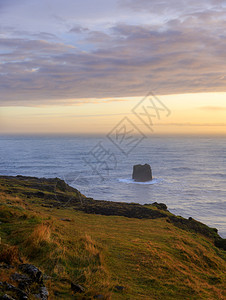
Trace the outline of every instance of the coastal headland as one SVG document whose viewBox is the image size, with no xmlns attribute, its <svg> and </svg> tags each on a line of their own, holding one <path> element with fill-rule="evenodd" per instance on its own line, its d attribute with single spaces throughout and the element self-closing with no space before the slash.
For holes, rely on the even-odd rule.
<svg viewBox="0 0 226 300">
<path fill-rule="evenodd" d="M 217 230 L 195 220 L 191 217 L 187 219 L 180 216 L 176 216 L 169 212 L 165 204 L 155 202 L 151 204 L 142 205 L 135 203 L 117 202 L 89 199 L 79 191 L 58 178 L 42 178 L 19 176 L 0 176 L 0 297 L 7 295 L 15 299 L 23 299 L 38 296 L 42 299 L 224 299 L 225 266 L 225 240 L 218 235 Z"/>
</svg>

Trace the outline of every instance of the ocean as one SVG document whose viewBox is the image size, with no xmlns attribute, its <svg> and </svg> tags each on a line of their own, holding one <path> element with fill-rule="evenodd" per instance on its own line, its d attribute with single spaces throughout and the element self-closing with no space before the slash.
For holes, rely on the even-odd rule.
<svg viewBox="0 0 226 300">
<path fill-rule="evenodd" d="M 191 217 L 217 229 L 220 235 L 226 239 L 226 137 L 220 136 L 150 136 L 146 138 L 135 137 L 131 140 L 121 136 L 116 139 L 106 136 L 44 136 L 0 136 L 0 175 L 21 175 L 41 177 L 58 177 L 63 179 L 69 184 L 80 190 L 83 194 L 98 200 L 104 200 L 128 202 L 145 203 L 161 202 L 166 204 L 172 213 L 186 217 Z M 153 181 L 145 183 L 136 183 L 131 180 L 133 165 L 148 163 L 152 166 Z"/>
</svg>

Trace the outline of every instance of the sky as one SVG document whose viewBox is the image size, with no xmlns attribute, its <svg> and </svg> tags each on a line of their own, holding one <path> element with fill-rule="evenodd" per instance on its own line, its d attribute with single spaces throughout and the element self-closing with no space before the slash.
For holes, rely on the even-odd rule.
<svg viewBox="0 0 226 300">
<path fill-rule="evenodd" d="M 102 0 L 0 0 L 0 133 L 107 133 L 125 117 L 129 118 L 133 123 L 146 133 L 172 134 L 226 134 L 226 1 L 218 0 L 183 1 L 179 0 L 110 0 L 106 1 Z M 149 114 L 153 116 L 151 129 L 133 110 L 138 106 L 143 107 L 145 96 L 150 93 L 162 108 L 160 116 L 149 107 Z"/>
</svg>

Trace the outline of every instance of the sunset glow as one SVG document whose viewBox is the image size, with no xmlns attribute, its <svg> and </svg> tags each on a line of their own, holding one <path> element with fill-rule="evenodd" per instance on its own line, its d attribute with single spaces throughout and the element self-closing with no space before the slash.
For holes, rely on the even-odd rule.
<svg viewBox="0 0 226 300">
<path fill-rule="evenodd" d="M 1 108 L 1 133 L 29 133 L 46 134 L 50 133 L 89 134 L 106 134 L 122 119 L 126 116 L 130 118 L 145 134 L 226 134 L 226 101 L 225 103 L 226 93 L 204 93 L 202 94 L 194 94 L 170 95 L 158 96 L 171 111 L 171 115 L 167 117 L 161 116 L 161 120 L 153 119 L 153 131 L 148 130 L 132 112 L 132 108 L 143 99 L 142 97 L 105 99 L 89 99 L 86 104 L 50 105 L 44 105 L 28 107 L 26 106 L 13 106 Z"/>
<path fill-rule="evenodd" d="M 148 92 L 153 92 L 171 111 L 171 115 L 155 122 L 154 134 L 178 133 L 183 134 L 226 134 L 226 106 L 225 39 L 223 35 L 225 28 L 225 2 L 212 0 L 195 2 L 191 1 L 184 3 L 177 0 L 159 2 L 159 1 L 110 0 L 106 2 L 101 0 L 95 1 L 88 0 L 82 1 L 67 0 L 65 5 L 62 1 L 11 1 L 0 1 L 0 16 L 1 20 L 0 37 L 0 134 L 13 133 L 68 133 L 72 134 L 83 133 L 106 133 L 124 116 L 129 116 L 135 123 L 139 122 L 130 111 Z M 147 129 L 141 128 L 147 133 Z"/>
</svg>

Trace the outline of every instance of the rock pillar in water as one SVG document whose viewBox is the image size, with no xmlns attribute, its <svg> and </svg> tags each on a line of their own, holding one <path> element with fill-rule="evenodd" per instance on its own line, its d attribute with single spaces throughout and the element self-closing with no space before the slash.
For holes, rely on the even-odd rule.
<svg viewBox="0 0 226 300">
<path fill-rule="evenodd" d="M 152 171 L 150 165 L 148 164 L 140 165 L 134 165 L 133 168 L 133 172 L 132 177 L 135 181 L 140 182 L 144 182 L 153 180 L 152 179 Z"/>
</svg>

